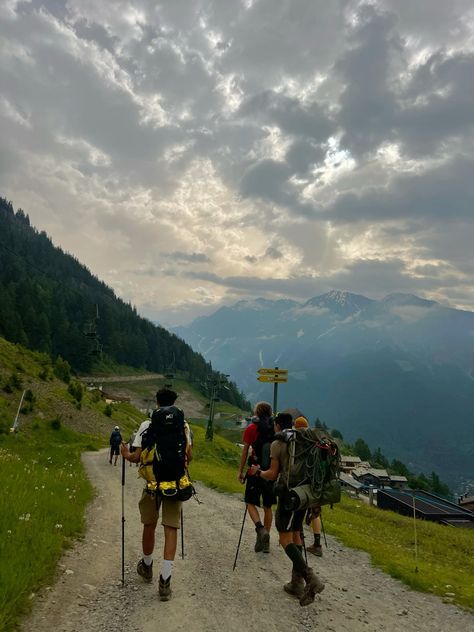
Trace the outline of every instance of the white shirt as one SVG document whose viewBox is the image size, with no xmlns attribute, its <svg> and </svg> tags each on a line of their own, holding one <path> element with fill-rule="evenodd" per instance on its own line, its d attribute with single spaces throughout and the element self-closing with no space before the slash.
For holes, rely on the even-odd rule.
<svg viewBox="0 0 474 632">
<path fill-rule="evenodd" d="M 149 426 L 152 420 L 148 419 L 143 421 L 140 426 L 136 434 L 131 447 L 138 448 L 142 448 L 142 436 Z M 192 434 L 188 423 L 186 420 L 184 422 L 186 439 L 187 443 L 187 446 L 192 446 Z"/>
</svg>

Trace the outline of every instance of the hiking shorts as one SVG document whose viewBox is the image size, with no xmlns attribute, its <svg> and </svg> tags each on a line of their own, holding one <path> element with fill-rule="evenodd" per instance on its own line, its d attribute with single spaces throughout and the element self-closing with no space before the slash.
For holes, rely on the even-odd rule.
<svg viewBox="0 0 474 632">
<path fill-rule="evenodd" d="M 120 445 L 112 445 L 110 448 L 110 454 L 111 456 L 115 455 L 119 455 L 120 451 Z"/>
<path fill-rule="evenodd" d="M 264 480 L 260 477 L 247 475 L 245 494 L 244 499 L 247 504 L 253 505 L 260 507 L 260 500 L 262 500 L 262 506 L 265 508 L 271 507 L 276 501 L 275 495 L 273 489 L 273 482 Z"/>
<path fill-rule="evenodd" d="M 275 524 L 276 528 L 279 533 L 300 532 L 303 528 L 303 522 L 305 517 L 306 511 L 305 509 L 301 510 L 293 511 L 285 509 L 283 503 L 279 498 L 275 515 Z"/>
<path fill-rule="evenodd" d="M 180 501 L 163 498 L 159 495 L 150 493 L 144 490 L 141 498 L 139 502 L 139 507 L 142 524 L 146 525 L 157 524 L 160 513 L 160 508 L 162 508 L 162 525 L 178 529 L 180 525 L 180 515 L 182 503 Z"/>
</svg>

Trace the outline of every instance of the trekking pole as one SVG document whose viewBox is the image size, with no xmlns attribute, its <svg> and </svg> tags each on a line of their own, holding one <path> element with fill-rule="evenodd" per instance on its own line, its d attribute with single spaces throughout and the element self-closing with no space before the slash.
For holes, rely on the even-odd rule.
<svg viewBox="0 0 474 632">
<path fill-rule="evenodd" d="M 305 542 L 304 527 L 302 526 L 301 528 L 300 535 L 302 542 L 304 553 L 306 565 L 308 564 L 307 551 Z"/>
<path fill-rule="evenodd" d="M 327 548 L 328 548 L 325 531 L 323 522 L 322 518 L 322 514 L 320 514 L 321 528 L 323 535 L 326 549 Z"/>
<path fill-rule="evenodd" d="M 237 548 L 234 562 L 233 567 L 233 571 L 235 570 L 241 542 L 244 526 L 247 513 L 247 505 L 246 505 L 240 533 L 240 535 Z"/>
<path fill-rule="evenodd" d="M 183 514 L 183 510 L 182 507 L 180 512 L 181 528 L 181 554 L 183 561 L 184 559 L 184 523 Z"/>
<path fill-rule="evenodd" d="M 124 501 L 125 479 L 125 463 L 126 459 L 122 456 L 122 500 L 121 498 L 122 504 L 122 580 L 121 578 L 122 583 L 122 587 L 124 586 L 125 576 L 125 561 L 124 557 L 125 539 L 125 520 Z"/>
</svg>

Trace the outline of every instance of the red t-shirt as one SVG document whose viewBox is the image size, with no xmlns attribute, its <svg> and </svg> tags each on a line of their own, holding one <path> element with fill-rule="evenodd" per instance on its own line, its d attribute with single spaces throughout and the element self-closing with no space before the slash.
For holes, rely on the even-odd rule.
<svg viewBox="0 0 474 632">
<path fill-rule="evenodd" d="M 243 438 L 243 443 L 253 445 L 256 441 L 258 437 L 258 430 L 257 426 L 258 425 L 253 422 L 251 422 L 244 431 Z"/>
<path fill-rule="evenodd" d="M 251 446 L 255 443 L 258 437 L 258 429 L 257 424 L 252 422 L 247 427 L 244 432 L 243 437 L 243 443 Z M 252 451 L 252 446 L 249 450 L 249 456 Z M 248 474 L 249 470 L 247 470 L 247 476 Z"/>
</svg>

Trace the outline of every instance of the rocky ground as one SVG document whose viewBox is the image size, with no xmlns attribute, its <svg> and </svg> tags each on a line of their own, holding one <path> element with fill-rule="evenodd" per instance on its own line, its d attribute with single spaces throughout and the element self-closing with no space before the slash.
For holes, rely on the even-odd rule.
<svg viewBox="0 0 474 632">
<path fill-rule="evenodd" d="M 122 501 L 121 468 L 108 465 L 106 451 L 84 455 L 84 461 L 90 477 L 97 489 L 97 497 L 88 510 L 88 527 L 85 539 L 64 555 L 56 583 L 35 597 L 32 614 L 23 622 L 22 632 L 100 632 L 119 632 L 131 630 L 168 632 L 177 631 L 197 632 L 257 630 L 265 632 L 320 629 L 326 631 L 453 632 L 474 629 L 474 616 L 433 596 L 413 592 L 397 581 L 372 567 L 367 554 L 346 548 L 330 536 L 323 557 L 310 560 L 327 586 L 313 604 L 304 608 L 281 589 L 290 574 L 289 560 L 276 542 L 276 532 L 272 533 L 271 554 L 253 553 L 254 533 L 250 523 L 246 522 L 237 567 L 232 569 L 245 506 L 235 496 L 217 493 L 197 484 L 201 505 L 190 499 L 184 506 L 184 561 L 181 557 L 181 542 L 172 577 L 173 597 L 169 602 L 159 602 L 157 595 L 157 580 L 145 585 L 134 569 L 141 553 L 141 527 L 136 505 L 142 486 L 136 475 L 136 468 L 126 465 L 126 484 L 123 490 L 125 525 L 125 584 L 121 582 L 121 557 Z M 158 526 L 155 556 L 156 575 L 161 562 L 162 529 Z"/>
</svg>

